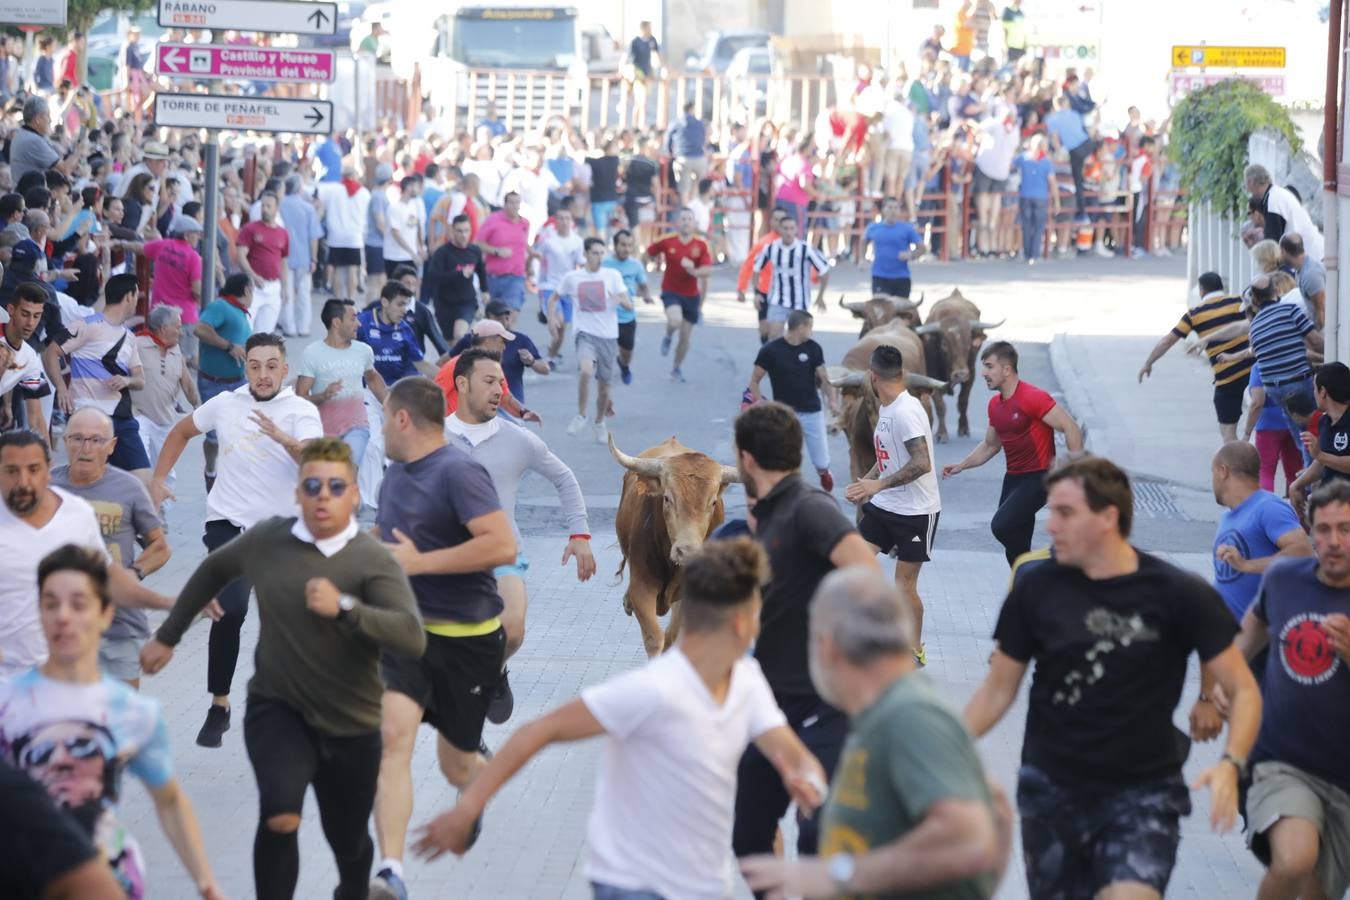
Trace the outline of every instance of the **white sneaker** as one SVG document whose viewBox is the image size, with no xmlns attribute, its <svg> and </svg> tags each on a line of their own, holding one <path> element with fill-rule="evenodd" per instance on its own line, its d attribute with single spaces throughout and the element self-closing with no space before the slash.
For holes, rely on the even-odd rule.
<svg viewBox="0 0 1350 900">
<path fill-rule="evenodd" d="M 593 424 L 593 431 L 597 444 L 607 444 L 608 440 L 608 433 L 606 424 L 602 422 Z"/>
<path fill-rule="evenodd" d="M 573 419 L 566 430 L 567 434 L 573 436 L 579 435 L 586 425 L 586 420 L 585 416 L 578 414 Z"/>
<path fill-rule="evenodd" d="M 1114 258 L 1115 253 L 1100 243 L 1094 245 L 1094 251 L 1098 256 L 1106 258 Z"/>
</svg>

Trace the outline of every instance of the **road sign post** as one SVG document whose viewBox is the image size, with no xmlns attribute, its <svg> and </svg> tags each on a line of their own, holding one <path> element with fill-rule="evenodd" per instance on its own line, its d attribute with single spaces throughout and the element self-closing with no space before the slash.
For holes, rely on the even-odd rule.
<svg viewBox="0 0 1350 900">
<path fill-rule="evenodd" d="M 193 44 L 161 43 L 156 48 L 157 71 L 162 76 L 214 80 L 234 79 L 261 82 L 326 83 L 333 81 L 335 70 L 335 52 L 320 50 Z"/>
<path fill-rule="evenodd" d="M 1284 68 L 1286 64 L 1286 50 L 1282 47 L 1254 47 L 1191 45 L 1173 45 L 1171 55 L 1172 67 L 1277 68 Z"/>
<path fill-rule="evenodd" d="M 204 168 L 204 232 L 201 249 L 202 268 L 200 308 L 202 309 L 216 298 L 216 280 L 215 276 L 216 254 L 216 241 L 219 225 L 218 202 L 219 186 L 218 182 L 219 156 L 218 131 L 209 128 L 206 137 L 203 156 Z"/>
<path fill-rule="evenodd" d="M 164 127 L 200 128 L 227 130 L 327 134 L 332 130 L 333 104 L 325 100 L 304 100 L 262 97 L 240 97 L 203 94 L 157 93 L 155 100 L 155 124 Z"/>
<path fill-rule="evenodd" d="M 333 2 L 306 2 L 300 0 L 192 0 L 159 0 L 157 21 L 161 27 L 172 28 L 227 30 L 304 35 L 335 35 L 337 23 L 337 4 Z M 16 0 L 0 0 L 1 4 Z"/>
</svg>

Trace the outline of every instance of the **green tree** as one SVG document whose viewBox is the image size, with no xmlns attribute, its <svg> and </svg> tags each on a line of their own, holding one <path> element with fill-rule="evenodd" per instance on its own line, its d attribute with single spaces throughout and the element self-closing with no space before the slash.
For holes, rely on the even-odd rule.
<svg viewBox="0 0 1350 900">
<path fill-rule="evenodd" d="M 67 28 L 59 33 L 62 39 L 68 38 L 71 33 L 77 31 L 87 34 L 99 14 L 105 12 L 125 12 L 134 14 L 144 12 L 155 6 L 155 0 L 96 0 L 67 0 Z M 87 81 L 87 52 L 82 48 L 78 62 L 78 71 L 82 83 Z"/>
<path fill-rule="evenodd" d="M 1244 215 L 1247 199 L 1241 173 L 1247 164 L 1248 141 L 1251 135 L 1262 128 L 1272 128 L 1287 140 L 1294 154 L 1301 149 L 1302 143 L 1287 110 L 1248 80 L 1231 78 L 1188 94 L 1173 110 L 1169 155 L 1180 171 L 1182 189 L 1192 201 L 1210 201 L 1215 210 L 1236 219 Z"/>
</svg>

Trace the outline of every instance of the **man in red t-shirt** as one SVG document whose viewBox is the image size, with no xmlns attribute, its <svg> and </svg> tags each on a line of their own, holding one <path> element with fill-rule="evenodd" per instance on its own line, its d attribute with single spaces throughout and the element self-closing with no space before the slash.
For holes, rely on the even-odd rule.
<svg viewBox="0 0 1350 900">
<path fill-rule="evenodd" d="M 691 210 L 684 208 L 679 211 L 676 233 L 665 235 L 647 248 L 646 253 L 649 258 L 662 258 L 664 262 L 661 295 L 667 318 L 667 328 L 661 344 L 661 355 L 669 355 L 674 332 L 679 331 L 679 341 L 676 347 L 672 379 L 681 383 L 686 380 L 681 371 L 682 362 L 687 354 L 693 327 L 699 322 L 701 304 L 700 279 L 709 275 L 713 268 L 712 254 L 707 242 L 695 234 L 695 220 Z"/>
<path fill-rule="evenodd" d="M 289 236 L 286 228 L 277 223 L 278 199 L 273 192 L 263 192 L 260 197 L 261 219 L 245 224 L 236 234 L 237 261 L 253 283 L 252 328 L 254 334 L 271 332 L 276 329 L 280 311 L 288 300 L 285 281 L 282 277 L 284 262 L 289 255 Z"/>
<path fill-rule="evenodd" d="M 1006 469 L 998 508 L 991 521 L 991 531 L 1003 546 L 1010 566 L 1021 555 L 1029 551 L 1034 533 L 1036 513 L 1045 505 L 1047 497 L 1044 479 L 1055 458 L 1055 430 L 1064 434 L 1069 457 L 1073 459 L 1083 455 L 1083 435 L 1076 421 L 1045 391 L 1019 379 L 1017 350 L 1005 340 L 987 345 L 981 354 L 983 376 L 988 387 L 995 392 L 988 405 L 989 426 L 983 439 L 961 462 L 945 466 L 942 472 L 944 478 L 984 464 L 1003 451 L 1006 457 Z"/>
</svg>

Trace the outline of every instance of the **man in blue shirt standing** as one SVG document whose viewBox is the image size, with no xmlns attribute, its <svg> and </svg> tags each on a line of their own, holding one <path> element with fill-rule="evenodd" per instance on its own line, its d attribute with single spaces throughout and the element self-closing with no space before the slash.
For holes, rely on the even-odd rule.
<svg viewBox="0 0 1350 900">
<path fill-rule="evenodd" d="M 603 266 L 617 270 L 622 277 L 630 297 L 635 299 L 640 296 L 644 302 L 650 304 L 654 302 L 650 294 L 645 267 L 632 256 L 635 242 L 631 232 L 622 228 L 613 235 L 613 255 L 604 260 Z M 630 364 L 635 345 L 636 315 L 634 310 L 621 306 L 617 310 L 619 324 L 618 351 L 618 363 L 623 384 L 632 384 Z"/>
<path fill-rule="evenodd" d="M 926 249 L 922 236 L 911 223 L 900 219 L 901 207 L 898 198 L 888 197 L 882 203 L 882 221 L 870 224 L 865 231 L 864 241 L 874 243 L 874 254 L 871 272 L 872 280 L 872 293 L 908 299 L 912 284 L 909 262 L 923 255 Z"/>
<path fill-rule="evenodd" d="M 1057 216 L 1059 209 L 1057 191 L 1054 180 L 1054 165 L 1045 151 L 1045 137 L 1034 134 L 1029 140 L 1026 152 L 1015 159 L 1014 166 L 1020 173 L 1018 219 L 1022 234 L 1023 256 L 1029 266 L 1040 257 L 1049 212 L 1052 208 Z"/>
<path fill-rule="evenodd" d="M 1056 100 L 1056 109 L 1046 117 L 1045 124 L 1053 146 L 1058 150 L 1062 149 L 1068 152 L 1075 192 L 1075 218 L 1085 217 L 1086 201 L 1084 194 L 1084 165 L 1095 146 L 1083 124 L 1082 115 L 1073 109 L 1068 96 L 1062 96 Z"/>
<path fill-rule="evenodd" d="M 324 233 L 312 200 L 301 194 L 301 177 L 297 174 L 290 174 L 285 181 L 285 195 L 280 204 L 280 214 L 289 236 L 290 252 L 286 259 L 287 300 L 279 316 L 279 323 L 286 336 L 309 336 L 312 318 L 312 276 L 316 267 L 318 244 Z"/>
<path fill-rule="evenodd" d="M 707 137 L 706 125 L 695 113 L 695 102 L 689 101 L 684 105 L 684 117 L 672 125 L 666 139 L 666 151 L 673 159 L 673 173 L 680 196 L 680 206 L 686 206 L 692 200 L 697 184 L 708 174 L 708 160 L 706 155 Z"/>
</svg>

